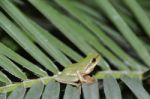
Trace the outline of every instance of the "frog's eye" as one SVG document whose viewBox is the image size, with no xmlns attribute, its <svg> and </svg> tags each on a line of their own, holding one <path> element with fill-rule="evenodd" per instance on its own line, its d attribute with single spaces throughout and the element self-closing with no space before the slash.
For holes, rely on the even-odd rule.
<svg viewBox="0 0 150 99">
<path fill-rule="evenodd" d="M 92 63 L 96 62 L 96 58 L 93 58 L 92 61 Z"/>
</svg>

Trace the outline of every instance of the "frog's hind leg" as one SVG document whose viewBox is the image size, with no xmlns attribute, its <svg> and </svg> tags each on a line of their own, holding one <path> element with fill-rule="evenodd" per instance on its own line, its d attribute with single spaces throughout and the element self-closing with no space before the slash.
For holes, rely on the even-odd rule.
<svg viewBox="0 0 150 99">
<path fill-rule="evenodd" d="M 76 82 L 78 83 L 72 82 L 62 81 L 61 79 L 61 81 L 56 79 L 55 80 L 64 84 L 68 84 L 78 87 L 82 84 L 79 82 L 80 83 Z"/>
<path fill-rule="evenodd" d="M 69 84 L 73 85 L 77 87 L 81 86 L 81 83 L 73 83 L 69 82 L 71 83 L 66 83 Z"/>
<path fill-rule="evenodd" d="M 54 78 L 56 81 L 66 84 L 70 84 L 78 87 L 82 84 L 79 82 L 79 84 L 77 79 L 75 80 L 70 78 L 73 78 L 71 77 L 65 77 L 60 75 L 56 75 L 58 76 Z M 68 81 L 68 79 L 69 79 L 69 80 Z"/>
</svg>

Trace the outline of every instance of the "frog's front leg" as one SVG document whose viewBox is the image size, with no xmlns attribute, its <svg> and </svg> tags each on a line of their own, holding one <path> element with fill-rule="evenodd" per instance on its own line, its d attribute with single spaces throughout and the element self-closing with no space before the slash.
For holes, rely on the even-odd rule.
<svg viewBox="0 0 150 99">
<path fill-rule="evenodd" d="M 80 78 L 78 79 L 82 82 L 80 83 L 87 83 L 87 80 L 83 77 L 84 75 L 84 73 L 82 73 L 79 71 L 76 72 L 78 77 Z"/>
<path fill-rule="evenodd" d="M 83 76 L 87 83 L 90 84 L 94 83 L 96 80 L 95 78 L 88 75 L 84 75 L 86 76 Z"/>
<path fill-rule="evenodd" d="M 95 78 L 88 75 L 79 71 L 77 71 L 77 76 L 78 76 L 80 81 L 82 82 L 80 83 L 85 83 L 90 84 L 94 83 L 96 81 Z"/>
</svg>

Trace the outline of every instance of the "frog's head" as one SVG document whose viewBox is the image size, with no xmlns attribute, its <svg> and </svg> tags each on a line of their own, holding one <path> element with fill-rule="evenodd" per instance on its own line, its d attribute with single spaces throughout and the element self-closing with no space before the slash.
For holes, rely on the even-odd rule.
<svg viewBox="0 0 150 99">
<path fill-rule="evenodd" d="M 100 61 L 101 57 L 100 55 L 96 53 L 95 54 L 91 53 L 93 54 L 88 54 L 85 60 L 87 61 L 87 63 L 84 69 L 84 73 L 88 74 L 92 72 L 93 71 L 95 67 L 98 63 Z"/>
</svg>

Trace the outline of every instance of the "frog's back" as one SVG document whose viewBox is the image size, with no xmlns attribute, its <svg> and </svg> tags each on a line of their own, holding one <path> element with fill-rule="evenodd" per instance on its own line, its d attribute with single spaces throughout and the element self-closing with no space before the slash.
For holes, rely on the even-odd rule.
<svg viewBox="0 0 150 99">
<path fill-rule="evenodd" d="M 81 69 L 79 69 L 80 67 L 80 66 L 76 64 L 71 64 L 71 65 L 67 67 L 62 71 L 63 73 L 72 74 L 76 73 L 76 72 Z"/>
</svg>

